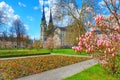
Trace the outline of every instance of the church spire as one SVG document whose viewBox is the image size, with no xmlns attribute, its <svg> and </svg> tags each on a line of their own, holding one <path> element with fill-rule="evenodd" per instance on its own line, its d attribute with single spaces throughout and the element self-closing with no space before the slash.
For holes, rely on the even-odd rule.
<svg viewBox="0 0 120 80">
<path fill-rule="evenodd" d="M 44 42 L 46 39 L 46 33 L 47 27 L 45 15 L 44 6 L 44 2 L 43 4 L 43 12 L 41 20 L 40 29 L 41 27 L 40 35 L 41 33 L 40 37 L 42 42 Z"/>
<path fill-rule="evenodd" d="M 53 23 L 52 17 L 51 8 L 50 9 L 50 16 L 49 23 Z"/>
<path fill-rule="evenodd" d="M 51 7 L 50 9 L 50 16 L 48 26 L 47 34 L 48 36 L 51 35 L 53 36 L 54 35 L 53 31 L 54 33 L 54 27 L 53 23 L 52 14 Z"/>
<path fill-rule="evenodd" d="M 44 3 L 43 6 L 43 12 L 42 17 L 42 21 L 46 21 L 45 18 L 45 14 L 44 7 Z"/>
</svg>

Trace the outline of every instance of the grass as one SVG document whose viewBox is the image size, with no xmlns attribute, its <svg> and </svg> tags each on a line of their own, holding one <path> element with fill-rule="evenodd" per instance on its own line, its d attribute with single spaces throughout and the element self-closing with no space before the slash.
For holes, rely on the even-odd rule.
<svg viewBox="0 0 120 80">
<path fill-rule="evenodd" d="M 49 70 L 62 67 L 68 65 L 83 61 L 90 59 L 90 58 L 81 57 L 65 56 L 56 55 L 53 55 L 49 56 L 43 56 L 28 58 L 11 59 L 9 60 L 0 60 L 0 78 L 2 78 L 2 80 L 12 80 L 17 78 L 26 76 L 38 73 Z"/>
<path fill-rule="evenodd" d="M 53 49 L 52 53 L 59 54 L 64 54 L 77 55 L 86 55 L 86 53 L 84 52 L 80 53 L 76 53 L 74 50 L 70 49 Z"/>
<path fill-rule="evenodd" d="M 49 50 L 43 49 L 38 49 L 40 50 L 34 49 L 4 49 L 0 50 L 0 58 L 12 57 L 25 56 L 38 55 L 44 54 L 48 54 L 51 52 Z M 76 53 L 74 50 L 70 49 L 53 49 L 52 53 L 57 54 L 63 54 L 76 55 L 86 55 L 85 52 L 80 53 Z"/>
<path fill-rule="evenodd" d="M 62 80 L 119 80 L 116 78 L 112 75 L 107 73 L 104 69 L 100 67 L 101 66 L 97 64 L 97 65 L 94 66 L 86 70 L 72 76 Z"/>
<path fill-rule="evenodd" d="M 10 50 L 11 49 L 7 50 L 0 50 L 0 58 L 12 57 L 25 56 L 37 55 L 46 54 L 50 54 L 49 50 L 42 49 L 38 50 L 34 49 L 31 50 L 27 49 L 20 49 L 16 50 L 14 49 Z"/>
</svg>

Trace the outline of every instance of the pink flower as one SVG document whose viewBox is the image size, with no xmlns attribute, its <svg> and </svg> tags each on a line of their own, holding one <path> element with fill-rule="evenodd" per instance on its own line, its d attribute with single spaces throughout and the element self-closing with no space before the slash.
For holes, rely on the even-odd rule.
<svg viewBox="0 0 120 80">
<path fill-rule="evenodd" d="M 84 26 L 87 26 L 87 23 L 85 23 Z"/>
<path fill-rule="evenodd" d="M 114 4 L 115 2 L 116 4 L 116 0 L 112 0 Z"/>
<path fill-rule="evenodd" d="M 82 46 L 82 43 L 80 42 L 77 44 L 80 46 Z"/>
<path fill-rule="evenodd" d="M 112 56 L 114 57 L 115 55 L 113 52 Z"/>
<path fill-rule="evenodd" d="M 113 36 L 115 40 L 119 40 L 119 37 L 116 35 Z"/>
<path fill-rule="evenodd" d="M 89 53 L 88 49 L 87 51 L 86 49 L 86 53 Z"/>
<path fill-rule="evenodd" d="M 98 15 L 95 17 L 95 21 L 101 21 L 103 19 L 103 15 Z"/>
<path fill-rule="evenodd" d="M 112 14 L 116 14 L 116 12 L 112 11 Z"/>
<path fill-rule="evenodd" d="M 100 62 L 104 65 L 108 63 L 106 60 L 103 60 Z"/>
<path fill-rule="evenodd" d="M 93 9 L 91 7 L 87 7 L 85 10 L 88 12 L 89 12 Z"/>
<path fill-rule="evenodd" d="M 72 47 L 73 50 L 76 50 L 76 47 Z"/>
<path fill-rule="evenodd" d="M 100 47 L 102 46 L 103 41 L 102 40 L 98 40 L 97 42 L 97 46 Z"/>
<path fill-rule="evenodd" d="M 92 26 L 91 32 L 94 32 L 95 30 L 94 26 L 93 28 Z"/>
<path fill-rule="evenodd" d="M 90 34 L 90 32 L 86 32 L 86 34 L 84 35 L 89 36 Z"/>
</svg>

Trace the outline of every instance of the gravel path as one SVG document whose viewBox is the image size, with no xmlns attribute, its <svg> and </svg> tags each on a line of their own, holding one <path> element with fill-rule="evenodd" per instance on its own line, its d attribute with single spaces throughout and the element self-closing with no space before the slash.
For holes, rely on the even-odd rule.
<svg viewBox="0 0 120 80">
<path fill-rule="evenodd" d="M 90 60 L 89 60 L 81 62 L 67 66 L 60 68 L 55 69 L 41 73 L 29 76 L 16 79 L 17 80 L 62 80 L 62 79 L 73 75 L 86 69 L 98 63 L 96 60 L 92 59 Z"/>
</svg>

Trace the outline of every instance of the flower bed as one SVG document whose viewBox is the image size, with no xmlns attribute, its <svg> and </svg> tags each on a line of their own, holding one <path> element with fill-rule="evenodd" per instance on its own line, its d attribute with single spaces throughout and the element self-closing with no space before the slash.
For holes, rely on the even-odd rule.
<svg viewBox="0 0 120 80">
<path fill-rule="evenodd" d="M 6 60 L 0 60 L 0 78 L 5 79 L 5 80 L 8 79 L 15 79 L 21 77 L 30 75 L 38 73 L 49 70 L 56 68 L 58 68 L 68 65 L 73 64 L 78 62 L 83 61 L 90 59 L 91 58 L 79 57 L 67 56 L 53 55 L 55 56 L 51 55 L 53 56 L 43 56 L 31 58 L 22 58 L 18 59 Z"/>
</svg>

